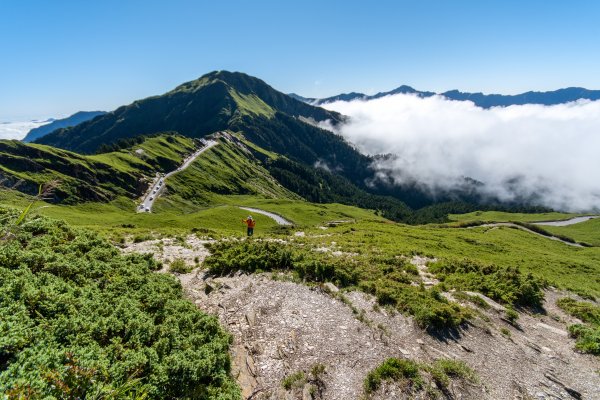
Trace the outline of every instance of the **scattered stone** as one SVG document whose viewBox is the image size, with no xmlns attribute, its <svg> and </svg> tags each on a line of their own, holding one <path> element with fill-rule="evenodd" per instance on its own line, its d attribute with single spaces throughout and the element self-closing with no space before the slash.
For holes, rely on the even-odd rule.
<svg viewBox="0 0 600 400">
<path fill-rule="evenodd" d="M 250 327 L 254 327 L 255 325 L 256 320 L 256 316 L 254 312 L 252 311 L 249 312 L 245 314 L 245 318 L 247 322 Z"/>
<path fill-rule="evenodd" d="M 542 328 L 559 335 L 567 337 L 568 335 L 567 331 L 562 329 L 557 328 L 544 323 L 538 323 L 534 325 L 537 327 Z"/>
<path fill-rule="evenodd" d="M 314 386 L 309 383 L 308 383 L 304 385 L 302 395 L 302 400 L 312 400 L 313 398 L 312 394 L 316 389 Z"/>
<path fill-rule="evenodd" d="M 340 291 L 339 290 L 334 284 L 330 282 L 326 282 L 323 286 L 325 287 L 325 289 L 332 293 L 336 293 Z"/>
</svg>

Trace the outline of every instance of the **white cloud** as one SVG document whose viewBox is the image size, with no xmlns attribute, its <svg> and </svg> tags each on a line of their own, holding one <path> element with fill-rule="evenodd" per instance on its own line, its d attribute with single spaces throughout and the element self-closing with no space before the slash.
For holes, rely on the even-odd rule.
<svg viewBox="0 0 600 400">
<path fill-rule="evenodd" d="M 32 129 L 49 123 L 49 121 L 28 121 L 24 122 L 0 122 L 0 139 L 15 139 L 19 140 L 23 139 L 28 132 Z"/>
<path fill-rule="evenodd" d="M 416 180 L 432 191 L 450 188 L 466 176 L 485 183 L 485 192 L 507 200 L 520 196 L 540 195 L 542 204 L 556 209 L 578 211 L 600 209 L 600 102 L 583 101 L 551 106 L 531 105 L 499 107 L 486 110 L 475 106 L 472 102 L 448 100 L 439 96 L 423 99 L 409 95 L 394 95 L 370 101 L 334 102 L 323 106 L 352 118 L 337 131 L 368 155 L 394 153 L 396 158 L 382 162 L 375 166 L 381 173 L 390 174 L 398 181 Z"/>
</svg>

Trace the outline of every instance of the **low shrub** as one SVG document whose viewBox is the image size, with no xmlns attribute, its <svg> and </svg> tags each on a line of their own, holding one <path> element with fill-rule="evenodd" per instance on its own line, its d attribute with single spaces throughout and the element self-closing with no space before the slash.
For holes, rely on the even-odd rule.
<svg viewBox="0 0 600 400">
<path fill-rule="evenodd" d="M 315 283 L 330 281 L 341 287 L 356 287 L 375 296 L 379 304 L 395 306 L 401 311 L 413 316 L 418 324 L 425 328 L 437 329 L 456 328 L 470 317 L 469 311 L 457 304 L 448 302 L 437 289 L 429 290 L 414 286 L 413 283 L 419 280 L 417 268 L 402 258 L 376 255 L 362 256 L 336 256 L 278 242 L 253 240 L 254 241 L 220 241 L 208 245 L 212 254 L 205 259 L 205 264 L 213 274 L 222 275 L 237 270 L 250 272 L 280 270 L 291 270 L 302 280 Z"/>
<path fill-rule="evenodd" d="M 123 255 L 107 241 L 90 231 L 71 228 L 64 223 L 41 218 L 27 219 L 9 238 L 0 242 L 0 392 L 15 398 L 205 398 L 236 399 L 240 397 L 239 389 L 229 374 L 230 369 L 229 346 L 231 338 L 220 326 L 216 318 L 203 313 L 183 297 L 181 285 L 172 275 L 152 273 L 158 266 L 150 255 Z"/>
<path fill-rule="evenodd" d="M 477 291 L 497 301 L 514 306 L 529 307 L 541 307 L 543 299 L 542 289 L 546 284 L 530 274 L 523 275 L 518 268 L 479 264 L 468 260 L 431 263 L 429 267 L 430 272 L 435 273 L 440 280 L 448 287 L 460 290 Z"/>
<path fill-rule="evenodd" d="M 519 317 L 519 315 L 514 309 L 510 308 L 506 308 L 505 315 L 506 320 L 508 320 L 510 324 L 515 325 Z"/>
<path fill-rule="evenodd" d="M 368 374 L 364 382 L 364 388 L 366 393 L 369 394 L 377 390 L 380 386 L 382 381 L 389 380 L 397 381 L 401 380 L 405 380 L 411 388 L 416 390 L 420 389 L 423 383 L 422 378 L 419 372 L 419 366 L 415 361 L 393 358 L 389 358 L 376 368 L 370 372 Z"/>
<path fill-rule="evenodd" d="M 295 387 L 302 387 L 306 381 L 306 379 L 305 375 L 303 371 L 299 371 L 297 372 L 285 377 L 282 381 L 282 385 L 284 389 L 289 390 L 290 390 Z"/>
<path fill-rule="evenodd" d="M 587 326 L 582 324 L 576 324 L 569 326 L 568 330 L 571 336 L 577 339 L 576 345 L 575 346 L 579 351 L 596 355 L 600 355 L 600 327 L 596 326 L 596 327 Z"/>
<path fill-rule="evenodd" d="M 417 363 L 411 360 L 393 358 L 389 358 L 373 370 L 369 372 L 364 382 L 364 390 L 367 395 L 376 391 L 381 385 L 383 381 L 399 381 L 412 392 L 415 392 L 430 387 L 424 383 L 429 379 L 435 382 L 437 387 L 444 391 L 449 387 L 451 380 L 460 380 L 467 381 L 471 383 L 477 383 L 478 379 L 474 371 L 461 361 L 448 359 L 442 359 L 436 360 L 433 364 Z"/>
<path fill-rule="evenodd" d="M 170 271 L 183 274 L 188 273 L 194 268 L 192 267 L 187 265 L 187 264 L 184 259 L 178 258 L 176 258 L 170 263 L 169 268 Z"/>
<path fill-rule="evenodd" d="M 576 347 L 579 351 L 596 355 L 600 355 L 600 306 L 588 302 L 580 301 L 570 298 L 562 298 L 557 301 L 557 305 L 572 316 L 578 318 L 586 324 L 575 324 L 568 327 L 571 336 L 577 339 Z"/>
</svg>

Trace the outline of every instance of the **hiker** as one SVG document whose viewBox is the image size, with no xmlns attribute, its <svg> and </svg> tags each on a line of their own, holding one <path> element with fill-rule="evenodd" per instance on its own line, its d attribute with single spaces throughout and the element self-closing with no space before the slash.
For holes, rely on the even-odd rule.
<svg viewBox="0 0 600 400">
<path fill-rule="evenodd" d="M 241 221 L 247 225 L 247 236 L 253 236 L 253 231 L 256 223 L 253 219 L 252 216 L 249 216 Z"/>
</svg>

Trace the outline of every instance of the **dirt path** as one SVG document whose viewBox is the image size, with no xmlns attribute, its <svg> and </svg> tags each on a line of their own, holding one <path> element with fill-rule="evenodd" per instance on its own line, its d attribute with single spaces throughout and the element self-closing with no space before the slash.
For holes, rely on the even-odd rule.
<svg viewBox="0 0 600 400">
<path fill-rule="evenodd" d="M 267 211 L 260 209 L 249 207 L 240 207 L 238 208 L 242 209 L 255 213 L 261 214 L 267 216 L 272 219 L 278 224 L 284 226 L 289 226 L 293 225 L 292 223 L 281 216 L 277 214 Z"/>
</svg>

